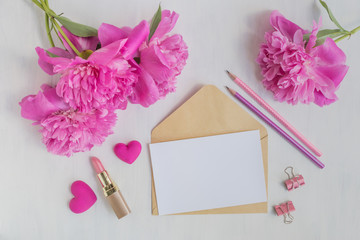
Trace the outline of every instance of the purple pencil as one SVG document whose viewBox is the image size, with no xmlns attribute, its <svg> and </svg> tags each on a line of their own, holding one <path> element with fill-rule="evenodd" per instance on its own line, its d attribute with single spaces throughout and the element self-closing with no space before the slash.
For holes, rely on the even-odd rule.
<svg viewBox="0 0 360 240">
<path fill-rule="evenodd" d="M 254 106 L 238 93 L 234 90 L 228 87 L 226 87 L 233 96 L 234 96 L 251 110 L 268 124 L 281 135 L 289 142 L 292 144 L 300 151 L 317 165 L 318 167 L 323 168 L 326 166 L 312 154 L 293 138 L 283 130 L 270 119 Z"/>
</svg>

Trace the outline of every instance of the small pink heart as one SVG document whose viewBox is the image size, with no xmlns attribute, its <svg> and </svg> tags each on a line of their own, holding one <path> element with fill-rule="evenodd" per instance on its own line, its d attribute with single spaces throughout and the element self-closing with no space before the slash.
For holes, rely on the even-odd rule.
<svg viewBox="0 0 360 240">
<path fill-rule="evenodd" d="M 142 148 L 140 142 L 139 142 L 135 140 L 130 142 L 129 141 L 128 145 L 121 143 L 116 144 L 114 148 L 114 152 L 118 158 L 129 164 L 131 164 L 136 160 L 140 153 Z"/>
<path fill-rule="evenodd" d="M 70 200 L 69 207 L 72 212 L 78 214 L 86 211 L 96 202 L 97 198 L 94 192 L 85 182 L 79 180 L 74 182 L 73 182 L 71 186 L 71 191 L 74 196 L 75 197 Z"/>
</svg>

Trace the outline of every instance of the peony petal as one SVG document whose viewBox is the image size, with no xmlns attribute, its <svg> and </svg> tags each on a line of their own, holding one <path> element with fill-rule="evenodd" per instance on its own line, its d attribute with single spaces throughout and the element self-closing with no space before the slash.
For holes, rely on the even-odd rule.
<svg viewBox="0 0 360 240">
<path fill-rule="evenodd" d="M 41 87 L 43 91 L 39 91 L 37 95 L 30 95 L 23 98 L 20 103 L 21 109 L 21 116 L 24 118 L 36 121 L 36 122 L 40 121 L 49 115 L 57 111 L 62 110 L 68 109 L 70 107 L 65 103 L 63 102 L 62 98 L 58 97 L 56 93 L 55 88 L 51 87 L 45 84 Z"/>
<path fill-rule="evenodd" d="M 87 50 L 95 51 L 98 43 L 99 43 L 99 40 L 97 36 L 89 37 L 79 37 L 75 35 L 74 35 L 64 27 L 62 26 L 61 28 L 64 32 L 67 37 L 69 38 L 70 42 L 74 45 L 76 49 L 80 52 Z M 61 34 L 59 34 L 60 38 L 61 38 L 64 45 L 67 50 L 74 56 L 76 56 L 76 54 L 68 44 L 65 40 Z"/>
<path fill-rule="evenodd" d="M 128 37 L 129 33 L 131 32 L 131 28 L 127 27 L 121 28 L 121 29 L 115 26 L 110 24 L 102 23 L 98 30 L 98 36 L 102 47 L 106 46 L 118 40 L 120 40 Z"/>
<path fill-rule="evenodd" d="M 42 90 L 44 95 L 48 101 L 54 105 L 58 110 L 65 110 L 69 109 L 69 105 L 63 101 L 63 99 L 57 95 L 55 87 L 51 87 L 51 86 L 47 84 L 43 84 L 41 87 Z"/>
<path fill-rule="evenodd" d="M 139 104 L 145 107 L 149 107 L 152 104 L 159 100 L 159 92 L 157 87 L 153 79 L 150 74 L 145 71 L 142 67 L 133 62 L 133 64 L 137 66 L 137 72 L 139 76 L 137 83 L 136 82 L 133 89 L 133 93 L 130 97 L 129 95 L 129 100 L 130 102 L 135 104 Z"/>
<path fill-rule="evenodd" d="M 312 49 L 312 50 L 311 54 L 320 58 L 324 65 L 332 65 L 339 64 L 344 65 L 346 61 L 346 56 L 342 50 L 337 46 L 333 39 L 329 38 L 327 38 L 323 44 Z"/>
<path fill-rule="evenodd" d="M 323 105 L 328 105 L 336 101 L 338 98 L 336 97 L 332 99 L 329 99 L 324 96 L 320 91 L 316 91 L 314 92 L 315 100 L 314 98 L 314 103 L 320 106 L 321 107 L 325 106 Z"/>
<path fill-rule="evenodd" d="M 121 53 L 125 59 L 130 59 L 136 53 L 140 46 L 145 40 L 148 37 L 149 33 L 149 25 L 147 21 L 144 20 L 138 24 L 131 32 L 124 46 L 121 50 Z"/>
<path fill-rule="evenodd" d="M 103 47 L 92 53 L 88 59 L 89 61 L 93 61 L 97 63 L 97 64 L 106 65 L 110 62 L 116 57 L 118 56 L 120 51 L 123 47 L 126 42 L 126 39 L 122 39 L 114 42 L 104 47 Z"/>
<path fill-rule="evenodd" d="M 151 39 L 160 38 L 161 38 L 166 34 L 170 32 L 174 27 L 179 17 L 179 15 L 175 12 L 171 12 L 168 10 L 163 10 L 162 13 L 162 18 L 156 30 Z"/>
<path fill-rule="evenodd" d="M 59 57 L 50 57 L 47 52 L 43 49 L 39 47 L 36 47 L 35 49 L 39 57 L 38 63 L 41 68 L 47 73 L 50 75 L 54 75 L 56 72 L 54 72 L 54 66 L 57 65 L 67 65 L 72 61 L 68 58 L 70 55 L 53 48 L 49 49 L 49 51 L 57 55 L 56 53 L 58 53 L 62 55 Z"/>
<path fill-rule="evenodd" d="M 83 63 L 87 63 L 89 61 L 80 57 L 77 56 L 73 59 L 68 59 L 68 61 L 59 63 L 55 65 L 53 69 L 55 73 L 62 73 L 73 66 L 75 61 L 76 62 L 79 63 L 79 62 Z"/>
<path fill-rule="evenodd" d="M 276 10 L 272 12 L 270 18 L 270 24 L 277 30 L 278 30 L 285 36 L 290 40 L 293 41 L 293 38 L 296 31 L 301 30 L 302 33 L 305 34 L 308 32 L 304 30 L 294 23 L 285 18 L 280 12 L 276 11 Z"/>
<path fill-rule="evenodd" d="M 300 29 L 296 31 L 294 35 L 293 40 L 295 44 L 303 46 L 304 44 L 303 38 L 303 34 L 301 30 Z"/>
<path fill-rule="evenodd" d="M 327 65 L 318 65 L 320 66 L 316 66 L 314 69 L 318 75 L 326 77 L 331 80 L 334 85 L 334 86 L 336 89 L 344 78 L 349 68 L 348 66 L 344 65 L 337 65 L 333 66 Z"/>
<path fill-rule="evenodd" d="M 309 37 L 308 43 L 307 43 L 306 47 L 306 51 L 309 52 L 310 52 L 311 49 L 316 45 L 317 35 L 319 28 L 321 25 L 321 18 L 318 25 L 314 20 L 313 25 L 313 29 Z"/>
<path fill-rule="evenodd" d="M 115 58 L 107 64 L 108 67 L 116 72 L 121 74 L 122 73 L 127 73 L 127 72 L 130 67 L 130 65 L 128 61 L 122 58 L 118 57 L 119 58 Z"/>
<path fill-rule="evenodd" d="M 159 83 L 160 82 L 166 81 L 171 77 L 174 75 L 174 70 L 170 68 L 165 57 L 161 52 L 158 46 L 154 45 L 150 47 L 142 50 L 140 54 L 141 64 L 146 71 L 153 77 L 155 81 Z"/>
<path fill-rule="evenodd" d="M 67 51 L 63 49 L 57 47 L 53 47 L 51 48 L 50 48 L 46 51 L 48 51 L 58 56 L 58 57 L 69 58 L 69 59 L 74 57 Z"/>
</svg>

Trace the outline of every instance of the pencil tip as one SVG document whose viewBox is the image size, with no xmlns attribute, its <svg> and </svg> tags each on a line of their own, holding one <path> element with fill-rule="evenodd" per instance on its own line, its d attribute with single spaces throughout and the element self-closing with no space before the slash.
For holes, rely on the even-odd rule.
<svg viewBox="0 0 360 240">
<path fill-rule="evenodd" d="M 236 92 L 232 89 L 226 86 L 225 86 L 229 92 L 233 95 L 235 95 Z"/>
<path fill-rule="evenodd" d="M 232 74 L 232 73 L 227 70 L 225 70 L 226 72 L 233 81 L 236 77 Z"/>
</svg>

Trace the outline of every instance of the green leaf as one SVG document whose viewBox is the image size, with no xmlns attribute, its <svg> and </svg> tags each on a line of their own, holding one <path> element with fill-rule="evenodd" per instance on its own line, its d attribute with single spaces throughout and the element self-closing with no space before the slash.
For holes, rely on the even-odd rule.
<svg viewBox="0 0 360 240">
<path fill-rule="evenodd" d="M 309 40 L 310 34 L 312 33 L 306 33 L 308 34 L 304 34 L 303 37 L 303 41 L 304 41 L 308 42 Z"/>
<path fill-rule="evenodd" d="M 81 24 L 74 22 L 67 18 L 62 16 L 56 15 L 53 17 L 58 20 L 63 26 L 73 34 L 80 37 L 86 37 L 97 36 L 97 31 L 95 28 Z"/>
<path fill-rule="evenodd" d="M 321 0 L 318 1 L 321 3 L 321 4 L 326 10 L 328 14 L 330 19 L 337 27 L 343 31 L 349 32 L 343 28 L 336 19 L 331 11 L 325 2 Z"/>
<path fill-rule="evenodd" d="M 345 32 L 340 29 L 322 29 L 324 30 L 320 30 L 317 34 L 317 38 L 321 38 L 325 36 L 331 36 L 335 34 L 336 35 L 340 35 Z"/>
<path fill-rule="evenodd" d="M 342 31 L 341 29 L 323 29 L 325 30 L 320 30 L 317 35 L 317 39 L 315 47 L 323 44 L 326 39 L 328 37 L 333 39 L 347 33 L 346 31 Z M 309 37 L 311 33 L 310 33 L 303 35 L 303 40 L 307 42 L 309 41 Z"/>
<path fill-rule="evenodd" d="M 161 20 L 161 6 L 159 5 L 157 12 L 155 14 L 152 19 L 150 26 L 150 31 L 148 40 L 150 40 L 153 35 L 155 32 Z"/>
<path fill-rule="evenodd" d="M 50 52 L 46 50 L 45 50 L 49 56 L 53 58 L 57 57 L 61 57 L 57 55 Z"/>
<path fill-rule="evenodd" d="M 322 45 L 326 39 L 328 37 L 333 39 L 342 35 L 346 33 L 340 29 L 325 29 L 318 32 L 317 37 L 316 46 Z"/>
</svg>

